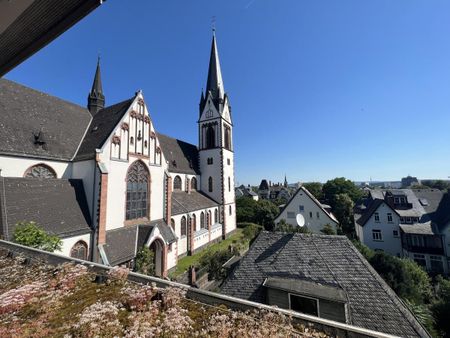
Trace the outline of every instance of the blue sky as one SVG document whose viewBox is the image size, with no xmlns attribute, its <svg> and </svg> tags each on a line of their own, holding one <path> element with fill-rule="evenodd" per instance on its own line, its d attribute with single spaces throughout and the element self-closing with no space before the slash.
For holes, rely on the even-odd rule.
<svg viewBox="0 0 450 338">
<path fill-rule="evenodd" d="M 95 69 L 97 54 L 101 54 L 103 84 L 108 105 L 132 96 L 139 89 L 143 90 L 154 124 L 158 131 L 193 143 L 197 142 L 198 103 L 201 89 L 205 86 L 211 39 L 211 17 L 216 16 L 217 36 L 225 87 L 230 96 L 233 111 L 236 178 L 239 183 L 258 184 L 262 177 L 281 182 L 286 174 L 289 181 L 324 181 L 341 175 L 356 180 L 397 180 L 409 174 L 423 178 L 447 178 L 450 174 L 450 0 L 327 0 L 198 0 L 132 1 L 108 0 L 97 10 L 59 38 L 5 76 L 7 78 L 84 106 Z"/>
</svg>

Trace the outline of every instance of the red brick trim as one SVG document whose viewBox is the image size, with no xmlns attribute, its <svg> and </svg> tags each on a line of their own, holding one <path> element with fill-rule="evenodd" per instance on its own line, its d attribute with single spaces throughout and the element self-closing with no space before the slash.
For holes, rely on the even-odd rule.
<svg viewBox="0 0 450 338">
<path fill-rule="evenodd" d="M 106 243 L 106 227 L 107 205 L 108 179 L 108 174 L 102 172 L 100 180 L 99 208 L 98 232 L 98 245 L 102 245 Z"/>
</svg>

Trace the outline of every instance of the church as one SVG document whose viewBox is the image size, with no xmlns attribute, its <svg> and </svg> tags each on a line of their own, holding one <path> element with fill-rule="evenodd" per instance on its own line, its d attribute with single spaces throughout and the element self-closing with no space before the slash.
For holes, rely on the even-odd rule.
<svg viewBox="0 0 450 338">
<path fill-rule="evenodd" d="M 176 265 L 179 258 L 194 253 L 212 243 L 223 239 L 236 229 L 234 159 L 231 106 L 223 83 L 215 34 L 213 35 L 206 89 L 201 95 L 198 119 L 198 145 L 193 145 L 157 132 L 142 91 L 138 91 L 129 99 L 106 107 L 102 84 L 100 66 L 98 61 L 92 88 L 88 96 L 87 108 L 46 94 L 5 79 L 0 80 L 0 237 L 11 241 L 18 222 L 35 222 L 48 232 L 60 236 L 63 244 L 60 254 L 110 265 L 131 264 L 140 248 L 146 246 L 154 251 L 156 275 L 165 277 Z"/>
</svg>

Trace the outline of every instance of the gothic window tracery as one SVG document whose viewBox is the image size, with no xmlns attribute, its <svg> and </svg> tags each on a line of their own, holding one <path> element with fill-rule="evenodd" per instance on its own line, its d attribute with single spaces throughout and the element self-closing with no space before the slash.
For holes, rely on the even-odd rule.
<svg viewBox="0 0 450 338">
<path fill-rule="evenodd" d="M 215 146 L 215 136 L 214 127 L 210 125 L 210 126 L 207 127 L 206 136 L 206 148 L 214 148 Z"/>
<path fill-rule="evenodd" d="M 191 180 L 191 190 L 197 190 L 197 180 L 194 176 Z"/>
<path fill-rule="evenodd" d="M 205 216 L 204 212 L 201 212 L 200 221 L 200 229 L 204 229 L 205 227 Z"/>
<path fill-rule="evenodd" d="M 182 182 L 180 176 L 177 175 L 174 179 L 173 184 L 173 189 L 176 190 L 181 190 L 182 188 Z"/>
<path fill-rule="evenodd" d="M 215 209 L 214 214 L 214 222 L 216 223 L 220 222 L 218 220 L 218 209 Z"/>
<path fill-rule="evenodd" d="M 143 162 L 139 161 L 135 161 L 128 170 L 127 177 L 126 211 L 126 220 L 129 220 L 148 217 L 149 186 L 150 178 L 148 170 Z"/>
<path fill-rule="evenodd" d="M 225 126 L 225 148 L 229 150 L 231 150 L 231 130 L 229 126 Z"/>
<path fill-rule="evenodd" d="M 31 178 L 37 178 L 46 179 L 57 178 L 56 172 L 50 167 L 44 164 L 37 164 L 27 169 L 27 170 L 24 175 L 24 177 Z"/>
<path fill-rule="evenodd" d="M 73 247 L 71 248 L 70 257 L 79 259 L 83 260 L 87 260 L 88 256 L 88 249 L 87 244 L 83 241 L 77 241 L 79 242 L 75 243 Z"/>
<path fill-rule="evenodd" d="M 212 177 L 209 177 L 208 182 L 208 190 L 209 192 L 213 192 L 213 181 Z"/>
<path fill-rule="evenodd" d="M 181 220 L 181 237 L 186 236 L 187 232 L 187 223 L 186 218 L 184 215 Z"/>
</svg>

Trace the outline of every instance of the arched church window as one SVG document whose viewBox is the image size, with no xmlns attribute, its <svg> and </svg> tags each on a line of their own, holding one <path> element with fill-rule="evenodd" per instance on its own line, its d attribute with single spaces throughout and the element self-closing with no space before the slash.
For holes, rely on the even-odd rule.
<svg viewBox="0 0 450 338">
<path fill-rule="evenodd" d="M 207 126 L 206 137 L 206 142 L 207 148 L 214 148 L 215 146 L 215 133 L 214 128 L 213 126 L 209 126 L 208 128 Z"/>
<path fill-rule="evenodd" d="M 186 218 L 184 215 L 181 220 L 181 237 L 186 236 L 187 232 L 187 225 Z"/>
<path fill-rule="evenodd" d="M 213 192 L 213 181 L 212 177 L 209 177 L 208 182 L 208 190 L 209 192 Z"/>
<path fill-rule="evenodd" d="M 205 227 L 205 216 L 204 212 L 201 212 L 200 221 L 200 229 L 204 229 Z"/>
<path fill-rule="evenodd" d="M 191 190 L 197 190 L 197 180 L 194 176 L 191 180 Z"/>
<path fill-rule="evenodd" d="M 229 127 L 227 126 L 225 126 L 225 147 L 226 149 L 231 150 L 231 131 Z"/>
<path fill-rule="evenodd" d="M 31 178 L 39 178 L 44 179 L 57 178 L 56 172 L 49 166 L 45 164 L 37 164 L 27 169 L 24 175 L 24 177 Z"/>
<path fill-rule="evenodd" d="M 218 217 L 218 209 L 215 209 L 214 214 L 214 222 L 217 223 L 219 222 Z"/>
<path fill-rule="evenodd" d="M 83 260 L 87 260 L 88 256 L 88 248 L 87 244 L 83 241 L 77 241 L 71 249 L 70 253 L 70 257 L 79 259 Z"/>
<path fill-rule="evenodd" d="M 191 218 L 191 225 L 194 232 L 196 231 L 196 216 L 194 213 Z"/>
<path fill-rule="evenodd" d="M 142 161 L 135 161 L 130 167 L 127 174 L 127 183 L 126 206 L 126 220 L 138 219 L 148 217 L 148 213 L 149 207 L 148 203 L 149 199 L 149 189 L 150 175 L 148 169 Z"/>
<path fill-rule="evenodd" d="M 178 176 L 175 176 L 173 184 L 173 189 L 176 190 L 181 190 L 182 188 L 182 182 L 180 176 L 176 175 Z"/>
<path fill-rule="evenodd" d="M 229 209 L 229 215 L 232 215 L 232 207 L 230 204 Z"/>
<path fill-rule="evenodd" d="M 231 191 L 231 179 L 232 178 L 228 177 L 228 187 L 230 193 Z"/>
<path fill-rule="evenodd" d="M 171 224 L 171 226 L 174 232 L 175 232 L 175 220 L 172 218 L 170 222 Z"/>
<path fill-rule="evenodd" d="M 130 137 L 130 145 L 134 145 L 134 137 Z"/>
</svg>

